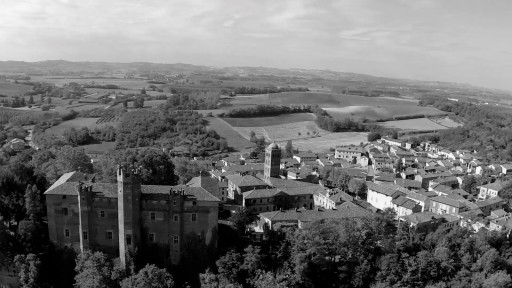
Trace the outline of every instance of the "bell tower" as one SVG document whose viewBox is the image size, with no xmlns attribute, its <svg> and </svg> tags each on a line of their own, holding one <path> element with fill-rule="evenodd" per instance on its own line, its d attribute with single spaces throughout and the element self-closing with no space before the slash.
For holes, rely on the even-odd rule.
<svg viewBox="0 0 512 288">
<path fill-rule="evenodd" d="M 280 170 L 281 154 L 281 150 L 279 146 L 274 142 L 269 145 L 265 150 L 264 174 L 264 180 L 267 184 L 271 185 L 270 177 L 279 177 Z"/>
<path fill-rule="evenodd" d="M 125 168 L 118 165 L 117 174 L 118 198 L 118 213 L 119 245 L 120 262 L 122 267 L 126 268 L 127 261 L 129 254 L 134 252 L 135 248 L 139 246 L 141 239 L 140 216 L 140 206 L 141 191 L 140 172 L 138 168 Z"/>
</svg>

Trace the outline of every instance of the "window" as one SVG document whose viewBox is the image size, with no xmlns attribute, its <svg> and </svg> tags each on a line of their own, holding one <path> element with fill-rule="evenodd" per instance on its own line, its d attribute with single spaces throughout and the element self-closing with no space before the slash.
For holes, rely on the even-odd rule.
<svg viewBox="0 0 512 288">
<path fill-rule="evenodd" d="M 177 245 L 178 243 L 179 245 L 179 236 L 175 235 L 173 237 L 173 243 Z"/>
<path fill-rule="evenodd" d="M 130 234 L 126 234 L 126 244 L 128 245 L 132 245 L 132 235 Z"/>
<path fill-rule="evenodd" d="M 198 205 L 197 204 L 196 201 L 193 201 L 192 204 L 194 206 Z"/>
<path fill-rule="evenodd" d="M 151 220 L 155 220 L 156 218 L 156 213 L 154 212 L 150 212 L 150 218 Z"/>
<path fill-rule="evenodd" d="M 196 222 L 197 220 L 197 214 L 193 213 L 191 216 L 191 218 L 192 222 Z"/>
<path fill-rule="evenodd" d="M 66 199 L 66 195 L 64 195 L 63 194 L 62 199 Z"/>
<path fill-rule="evenodd" d="M 83 231 L 83 238 L 84 240 L 88 240 L 88 232 L 87 231 Z"/>
<path fill-rule="evenodd" d="M 259 202 L 262 203 L 262 199 L 259 199 Z"/>
<path fill-rule="evenodd" d="M 155 242 L 155 233 L 149 233 L 149 241 L 151 242 Z"/>
<path fill-rule="evenodd" d="M 173 206 L 176 206 L 177 205 L 177 201 L 173 201 Z"/>
<path fill-rule="evenodd" d="M 173 218 L 174 223 L 175 222 L 179 222 L 179 215 L 174 215 Z"/>
<path fill-rule="evenodd" d="M 65 216 L 69 215 L 68 214 L 68 208 L 62 208 L 62 214 Z"/>
<path fill-rule="evenodd" d="M 113 232 L 111 231 L 107 231 L 106 234 L 106 240 L 113 240 Z"/>
<path fill-rule="evenodd" d="M 69 238 L 70 236 L 70 230 L 69 229 L 65 229 L 65 233 L 64 233 L 66 238 Z"/>
<path fill-rule="evenodd" d="M 106 214 L 104 210 L 101 210 L 100 213 L 100 218 L 106 218 Z"/>
</svg>

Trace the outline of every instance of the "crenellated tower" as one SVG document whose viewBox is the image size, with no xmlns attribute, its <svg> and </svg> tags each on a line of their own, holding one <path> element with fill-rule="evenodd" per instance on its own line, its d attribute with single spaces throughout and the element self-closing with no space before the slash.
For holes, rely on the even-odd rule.
<svg viewBox="0 0 512 288">
<path fill-rule="evenodd" d="M 141 187 L 140 172 L 138 168 L 126 168 L 119 165 L 117 170 L 118 208 L 119 251 L 121 266 L 126 268 L 127 261 L 129 254 L 133 254 L 135 250 L 141 243 L 140 205 L 141 195 Z"/>
</svg>

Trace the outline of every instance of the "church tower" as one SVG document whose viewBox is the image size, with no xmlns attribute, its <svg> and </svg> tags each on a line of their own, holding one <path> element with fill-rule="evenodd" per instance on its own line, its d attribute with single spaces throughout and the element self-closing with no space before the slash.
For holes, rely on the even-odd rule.
<svg viewBox="0 0 512 288">
<path fill-rule="evenodd" d="M 270 177 L 279 177 L 280 171 L 281 154 L 281 150 L 279 146 L 274 142 L 265 149 L 265 153 L 264 174 L 264 180 L 267 184 L 271 185 Z"/>
<path fill-rule="evenodd" d="M 141 239 L 140 216 L 140 206 L 141 190 L 140 173 L 137 169 L 118 167 L 117 175 L 118 191 L 118 218 L 119 240 L 119 249 L 121 266 L 126 268 L 127 260 L 129 254 L 134 252 L 135 248 L 139 246 Z"/>
</svg>

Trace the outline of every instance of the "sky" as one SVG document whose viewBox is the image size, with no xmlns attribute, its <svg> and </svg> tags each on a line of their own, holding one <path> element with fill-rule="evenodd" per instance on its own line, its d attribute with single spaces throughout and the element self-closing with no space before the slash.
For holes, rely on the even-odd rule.
<svg viewBox="0 0 512 288">
<path fill-rule="evenodd" d="M 238 0 L 1 0 L 0 19 L 0 60 L 36 61 L 49 60 L 127 62 L 183 63 L 212 66 L 259 66 L 283 68 L 324 69 L 410 79 L 458 82 L 493 88 L 512 90 L 512 1 L 504 0 Z"/>
</svg>

